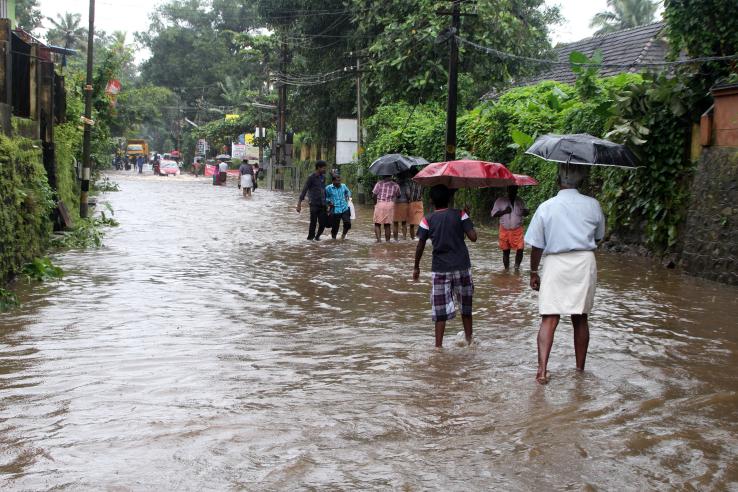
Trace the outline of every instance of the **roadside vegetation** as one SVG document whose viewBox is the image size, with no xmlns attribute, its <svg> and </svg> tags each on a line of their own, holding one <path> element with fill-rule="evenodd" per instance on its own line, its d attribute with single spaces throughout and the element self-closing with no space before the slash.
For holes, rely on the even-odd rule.
<svg viewBox="0 0 738 492">
<path fill-rule="evenodd" d="M 221 0 L 166 0 L 157 7 L 143 33 L 96 33 L 94 63 L 92 156 L 97 192 L 114 192 L 118 186 L 98 173 L 109 167 L 111 154 L 124 138 L 147 138 L 152 149 L 163 153 L 181 143 L 185 162 L 191 162 L 197 139 L 205 138 L 216 150 L 239 134 L 264 126 L 268 132 L 260 143 L 268 147 L 275 136 L 277 90 L 282 83 L 288 86 L 287 119 L 296 154 L 331 160 L 336 128 L 336 118 L 356 116 L 358 95 L 363 105 L 364 150 L 356 163 L 342 166 L 344 181 L 352 187 L 371 186 L 373 178 L 362 171 L 381 153 L 402 152 L 435 161 L 443 159 L 444 145 L 449 18 L 437 13 L 452 4 L 435 0 L 368 2 L 356 0 L 263 0 L 256 2 Z M 643 167 L 634 173 L 596 169 L 589 180 L 590 192 L 600 199 L 608 215 L 610 230 L 659 254 L 668 252 L 679 242 L 694 166 L 689 153 L 692 127 L 710 105 L 709 88 L 719 81 L 738 80 L 735 63 L 705 61 L 689 65 L 601 78 L 596 67 L 603 59 L 575 53 L 571 61 L 576 64 L 577 82 L 571 85 L 548 82 L 510 89 L 512 85 L 539 71 L 541 64 L 533 60 L 551 58 L 550 29 L 562 20 L 558 10 L 542 0 L 479 0 L 461 25 L 463 36 L 493 50 L 487 53 L 462 43 L 460 50 L 459 85 L 458 155 L 502 162 L 516 172 L 534 175 L 542 185 L 521 192 L 533 208 L 554 193 L 555 167 L 523 154 L 535 137 L 548 132 L 585 132 L 629 145 L 640 156 Z M 28 139 L 0 137 L 0 282 L 12 277 L 51 248 L 100 247 L 105 227 L 117 225 L 111 210 L 84 221 L 78 217 L 79 195 L 75 166 L 81 159 L 85 51 L 75 56 L 68 56 L 63 69 L 68 93 L 66 122 L 55 128 L 58 190 L 49 189 L 38 146 Z M 726 56 L 738 53 L 738 4 L 733 0 L 665 1 L 663 13 L 672 59 Z M 659 11 L 652 0 L 613 1 L 592 21 L 603 33 L 652 22 Z M 78 49 L 85 45 L 86 32 L 79 15 L 71 13 L 56 17 L 47 39 L 57 45 Z M 37 0 L 18 2 L 19 23 L 30 31 L 39 28 L 42 13 Z M 480 190 L 460 193 L 457 199 L 469 203 L 480 219 L 486 217 L 494 192 Z M 57 220 L 53 212 L 59 200 L 65 204 L 76 226 L 62 235 L 51 235 Z M 120 80 L 123 89 L 116 99 L 104 93 L 109 80 Z M 136 67 L 134 52 L 143 46 L 152 56 Z M 3 305 L 12 305 L 11 296 L 3 294 Z M 309 170 L 310 162 L 297 163 Z"/>
</svg>

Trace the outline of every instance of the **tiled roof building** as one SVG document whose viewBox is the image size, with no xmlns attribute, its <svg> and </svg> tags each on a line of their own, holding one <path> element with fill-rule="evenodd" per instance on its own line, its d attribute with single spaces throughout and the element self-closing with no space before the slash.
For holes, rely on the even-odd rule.
<svg viewBox="0 0 738 492">
<path fill-rule="evenodd" d="M 546 80 L 552 80 L 565 83 L 574 83 L 577 78 L 568 65 L 570 54 L 575 51 L 581 52 L 590 57 L 599 49 L 603 55 L 603 63 L 623 65 L 638 63 L 654 63 L 665 61 L 668 50 L 668 44 L 663 34 L 665 24 L 660 22 L 589 38 L 568 44 L 557 46 L 554 50 L 555 56 L 554 60 L 566 64 L 545 68 L 537 75 L 515 82 L 513 86 L 522 86 L 531 85 Z M 603 67 L 600 71 L 601 76 L 611 76 L 625 71 L 638 72 L 638 68 L 627 69 L 612 67 Z M 494 91 L 483 97 L 486 99 L 495 97 L 498 91 Z"/>
</svg>

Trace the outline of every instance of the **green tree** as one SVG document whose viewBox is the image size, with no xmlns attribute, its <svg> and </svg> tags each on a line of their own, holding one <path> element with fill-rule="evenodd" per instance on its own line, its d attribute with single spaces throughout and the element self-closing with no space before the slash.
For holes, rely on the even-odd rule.
<svg viewBox="0 0 738 492">
<path fill-rule="evenodd" d="M 595 33 L 596 36 L 649 24 L 655 21 L 659 3 L 651 0 L 607 0 L 608 10 L 597 13 L 592 19 L 590 23 L 590 28 L 599 28 Z"/>
<path fill-rule="evenodd" d="M 255 25 L 255 16 L 251 2 L 235 2 L 223 0 L 170 0 L 159 7 L 152 15 L 148 32 L 136 34 L 138 39 L 153 55 L 141 65 L 142 79 L 148 83 L 177 89 L 185 102 L 193 103 L 201 98 L 212 104 L 221 105 L 225 103 L 219 84 L 227 74 L 240 79 L 246 76 L 248 67 L 243 65 L 239 54 L 241 47 L 236 39 L 240 33 L 252 30 Z"/>
<path fill-rule="evenodd" d="M 51 23 L 53 27 L 48 30 L 47 35 L 47 39 L 49 43 L 65 47 L 71 49 L 84 49 L 87 36 L 87 30 L 81 24 L 81 14 L 67 12 L 63 14 L 57 14 L 57 19 L 47 18 Z"/>
<path fill-rule="evenodd" d="M 43 17 L 40 10 L 38 0 L 16 0 L 16 18 L 19 26 L 29 32 L 33 31 L 41 26 Z"/>
<path fill-rule="evenodd" d="M 355 7 L 354 17 L 371 73 L 369 82 L 376 99 L 384 101 L 401 100 L 409 101 L 445 99 L 445 88 L 447 80 L 448 43 L 440 41 L 448 37 L 449 17 L 436 14 L 440 10 L 449 11 L 452 3 L 448 1 L 422 0 L 411 2 L 396 0 L 369 3 L 358 0 L 352 0 L 351 4 Z M 548 39 L 548 26 L 560 19 L 558 9 L 546 7 L 543 0 L 478 0 L 473 6 L 462 2 L 462 12 L 476 14 L 463 18 L 459 36 L 499 50 L 524 56 L 543 56 L 551 48 Z M 467 103 L 471 103 L 490 89 L 507 85 L 511 79 L 530 74 L 533 68 L 526 62 L 497 58 L 461 43 L 459 73 L 468 75 Z"/>
<path fill-rule="evenodd" d="M 683 51 L 687 51 L 691 57 L 710 56 L 724 56 L 738 53 L 738 3 L 734 0 L 666 0 L 664 16 L 667 22 L 668 36 L 674 56 Z"/>
</svg>

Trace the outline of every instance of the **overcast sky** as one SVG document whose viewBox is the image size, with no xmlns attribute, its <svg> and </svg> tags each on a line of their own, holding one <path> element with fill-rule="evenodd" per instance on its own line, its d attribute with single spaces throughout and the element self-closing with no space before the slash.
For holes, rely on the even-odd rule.
<svg viewBox="0 0 738 492">
<path fill-rule="evenodd" d="M 129 42 L 133 40 L 132 32 L 147 29 L 149 15 L 162 0 L 96 0 L 96 28 L 111 32 L 115 30 L 122 30 L 130 32 Z M 552 39 L 553 44 L 575 41 L 589 36 L 593 33 L 589 27 L 589 23 L 594 14 L 606 8 L 606 0 L 546 0 L 548 5 L 560 5 L 564 20 L 562 24 L 554 28 Z M 70 12 L 77 12 L 82 14 L 83 24 L 87 26 L 88 18 L 89 0 L 40 0 L 41 10 L 45 16 L 54 17 L 57 13 Z M 139 60 L 146 57 L 145 52 L 138 55 Z"/>
</svg>

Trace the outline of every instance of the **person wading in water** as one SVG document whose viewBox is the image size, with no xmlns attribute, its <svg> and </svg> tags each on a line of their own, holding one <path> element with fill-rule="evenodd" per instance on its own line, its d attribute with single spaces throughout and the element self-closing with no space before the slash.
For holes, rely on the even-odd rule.
<svg viewBox="0 0 738 492">
<path fill-rule="evenodd" d="M 319 241 L 326 225 L 325 175 L 327 165 L 325 161 L 320 160 L 315 163 L 315 172 L 308 177 L 302 190 L 295 209 L 299 214 L 301 211 L 301 203 L 307 196 L 309 201 L 310 209 L 310 222 L 307 240 L 314 240 Z M 316 223 L 318 227 L 316 234 Z"/>
<path fill-rule="evenodd" d="M 498 243 L 500 248 L 503 252 L 503 267 L 508 271 L 510 264 L 510 255 L 511 249 L 516 250 L 515 263 L 514 270 L 519 271 L 523 258 L 525 244 L 524 239 L 523 218 L 529 214 L 524 202 L 521 198 L 517 197 L 518 186 L 507 186 L 508 197 L 499 197 L 495 202 L 491 212 L 492 218 L 499 218 L 499 234 Z"/>
<path fill-rule="evenodd" d="M 243 159 L 241 164 L 239 168 L 239 188 L 242 188 L 244 197 L 251 196 L 252 189 L 254 186 L 254 174 L 253 167 L 249 164 L 247 159 Z"/>
<path fill-rule="evenodd" d="M 580 194 L 577 189 L 588 174 L 588 166 L 560 165 L 558 181 L 561 189 L 557 195 L 541 204 L 535 213 L 525 236 L 525 242 L 532 246 L 530 287 L 539 292 L 539 312 L 542 318 L 538 336 L 538 368 L 535 381 L 547 385 L 549 378 L 547 366 L 556 328 L 562 315 L 570 315 L 574 332 L 574 345 L 577 371 L 584 371 L 589 341 L 588 316 L 593 306 L 597 275 L 597 269 L 594 251 L 605 235 L 605 220 L 600 204 L 593 198 Z M 539 266 L 543 257 L 543 272 L 539 277 Z"/>
<path fill-rule="evenodd" d="M 339 174 L 334 174 L 332 180 L 332 184 L 326 187 L 326 199 L 327 203 L 330 208 L 331 236 L 336 240 L 341 222 L 343 222 L 343 230 L 341 238 L 343 241 L 351 227 L 351 214 L 349 204 L 349 200 L 352 195 L 350 190 L 346 185 L 341 183 L 341 178 Z"/>
</svg>

